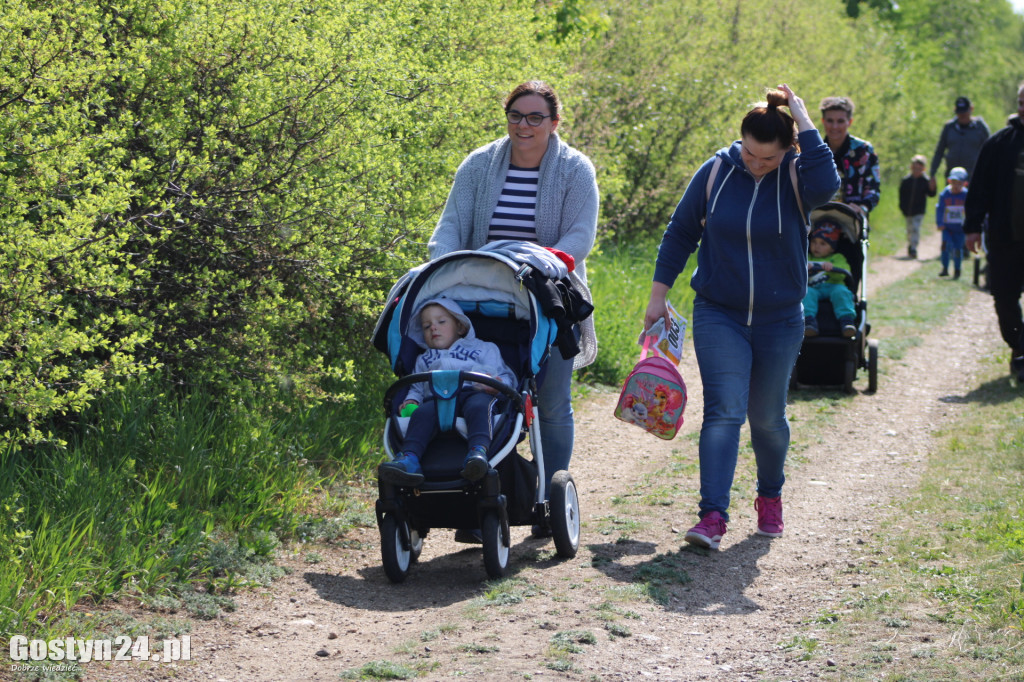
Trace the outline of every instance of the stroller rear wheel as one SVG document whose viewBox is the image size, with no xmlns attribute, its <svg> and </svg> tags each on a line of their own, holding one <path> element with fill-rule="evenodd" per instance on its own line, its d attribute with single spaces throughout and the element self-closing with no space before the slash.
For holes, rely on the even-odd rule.
<svg viewBox="0 0 1024 682">
<path fill-rule="evenodd" d="M 577 490 L 573 479 L 569 472 L 562 470 L 555 473 L 552 479 L 550 497 L 550 525 L 557 555 L 564 558 L 572 558 L 576 556 L 579 544 L 581 523 Z"/>
<path fill-rule="evenodd" d="M 384 514 L 380 524 L 381 546 L 382 563 L 387 576 L 392 582 L 397 583 L 403 582 L 407 575 L 411 564 L 417 560 L 422 549 L 422 540 L 417 532 L 410 529 L 407 522 L 398 520 L 395 514 L 390 512 Z"/>
<path fill-rule="evenodd" d="M 488 511 L 483 515 L 481 527 L 483 546 L 483 552 L 485 569 L 489 577 L 496 579 L 504 576 L 508 563 L 510 552 L 510 534 L 507 523 L 503 523 L 497 511 Z"/>
</svg>

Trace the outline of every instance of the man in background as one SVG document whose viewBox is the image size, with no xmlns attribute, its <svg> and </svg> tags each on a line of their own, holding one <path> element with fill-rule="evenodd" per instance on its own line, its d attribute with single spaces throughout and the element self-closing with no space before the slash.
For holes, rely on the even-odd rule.
<svg viewBox="0 0 1024 682">
<path fill-rule="evenodd" d="M 969 98 L 960 95 L 955 102 L 955 116 L 944 125 L 932 159 L 929 173 L 931 193 L 935 193 L 937 188 L 936 180 L 937 172 L 944 157 L 946 161 L 946 169 L 945 173 L 947 180 L 951 169 L 962 166 L 968 173 L 968 180 L 973 179 L 975 163 L 982 146 L 990 136 L 990 130 L 982 117 L 973 117 L 973 106 Z"/>
</svg>

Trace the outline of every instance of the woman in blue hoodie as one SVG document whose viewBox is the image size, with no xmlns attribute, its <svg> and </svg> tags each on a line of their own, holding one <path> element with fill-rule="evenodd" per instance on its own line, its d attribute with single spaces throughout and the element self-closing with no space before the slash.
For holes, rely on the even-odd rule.
<svg viewBox="0 0 1024 682">
<path fill-rule="evenodd" d="M 651 293 L 644 320 L 645 330 L 660 317 L 668 320 L 665 297 L 699 244 L 691 285 L 696 293 L 692 321 L 694 346 L 703 384 L 704 412 L 699 444 L 700 484 L 699 523 L 684 536 L 687 542 L 716 550 L 726 530 L 731 488 L 736 467 L 741 426 L 748 417 L 757 467 L 758 534 L 778 538 L 783 530 L 781 495 L 790 431 L 785 411 L 790 374 L 804 337 L 803 298 L 807 289 L 808 213 L 830 199 L 841 185 L 832 156 L 809 116 L 805 104 L 786 84 L 768 93 L 767 104 L 756 106 L 742 119 L 741 139 L 715 153 L 695 174 L 671 218 L 659 248 Z M 779 109 L 787 104 L 791 115 Z"/>
</svg>

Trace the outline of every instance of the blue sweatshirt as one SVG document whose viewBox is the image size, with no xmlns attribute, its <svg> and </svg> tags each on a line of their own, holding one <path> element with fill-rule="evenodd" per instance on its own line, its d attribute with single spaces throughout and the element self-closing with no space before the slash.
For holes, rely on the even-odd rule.
<svg viewBox="0 0 1024 682">
<path fill-rule="evenodd" d="M 669 222 L 659 249 L 653 280 L 671 287 L 699 243 L 698 264 L 690 283 L 697 294 L 722 308 L 743 324 L 769 323 L 799 315 L 807 285 L 807 215 L 801 215 L 790 177 L 789 165 L 796 151 L 788 151 L 779 167 L 755 182 L 741 159 L 741 143 L 737 141 L 715 154 L 723 159 L 708 201 L 706 187 L 714 157 L 703 164 L 692 179 Z M 815 129 L 799 133 L 801 151 L 795 164 L 803 208 L 807 212 L 829 201 L 841 185 L 831 151 Z"/>
</svg>

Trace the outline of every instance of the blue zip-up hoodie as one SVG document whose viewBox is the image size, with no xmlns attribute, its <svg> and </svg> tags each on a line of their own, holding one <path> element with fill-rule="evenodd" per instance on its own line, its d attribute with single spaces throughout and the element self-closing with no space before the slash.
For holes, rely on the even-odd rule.
<svg viewBox="0 0 1024 682">
<path fill-rule="evenodd" d="M 775 322 L 800 313 L 807 286 L 807 215 L 801 215 L 792 184 L 789 165 L 796 151 L 788 151 L 779 167 L 756 181 L 742 162 L 740 140 L 715 153 L 723 159 L 708 200 L 706 188 L 714 157 L 705 162 L 693 177 L 668 224 L 657 257 L 654 280 L 671 287 L 699 243 L 698 264 L 690 282 L 697 295 L 723 308 L 744 325 Z M 808 212 L 829 201 L 841 185 L 831 152 L 816 129 L 799 133 L 801 153 L 797 156 L 796 169 L 803 209 Z"/>
</svg>

